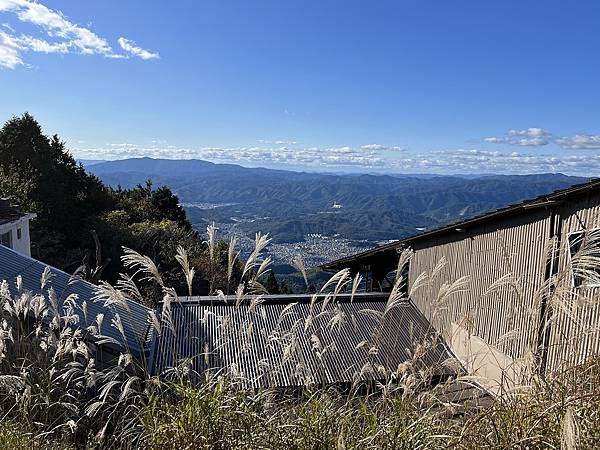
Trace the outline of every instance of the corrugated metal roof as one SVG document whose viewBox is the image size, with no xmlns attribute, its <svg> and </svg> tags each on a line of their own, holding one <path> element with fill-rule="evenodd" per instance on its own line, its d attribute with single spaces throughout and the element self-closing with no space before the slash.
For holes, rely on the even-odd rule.
<svg viewBox="0 0 600 450">
<path fill-rule="evenodd" d="M 359 253 L 335 260 L 320 266 L 321 270 L 338 270 L 362 259 L 370 257 L 380 253 L 385 253 L 394 252 L 401 247 L 422 240 L 449 233 L 456 233 L 458 228 L 461 232 L 466 228 L 513 214 L 529 209 L 552 206 L 567 198 L 573 197 L 596 190 L 600 190 L 600 179 L 595 179 L 589 182 L 575 185 L 568 188 L 559 190 L 527 200 L 475 216 L 468 219 L 457 222 L 412 236 L 401 240 L 396 241 Z"/>
<path fill-rule="evenodd" d="M 239 376 L 248 387 L 283 386 L 296 386 L 314 383 L 341 383 L 359 380 L 384 378 L 378 371 L 379 365 L 393 371 L 402 363 L 411 360 L 415 348 L 424 344 L 424 354 L 414 363 L 418 366 L 438 367 L 451 356 L 444 344 L 436 338 L 428 322 L 409 301 L 393 308 L 381 317 L 386 305 L 386 297 L 379 294 L 357 294 L 351 303 L 349 295 L 341 295 L 327 305 L 323 304 L 323 296 L 311 305 L 309 296 L 268 296 L 263 303 L 252 305 L 252 300 L 236 306 L 234 297 L 228 297 L 226 301 L 213 297 L 199 297 L 183 298 L 171 304 L 170 309 L 174 332 L 163 319 L 161 334 L 156 336 L 153 369 L 158 374 L 185 361 L 191 361 L 191 369 L 197 372 L 209 371 L 224 371 Z M 447 369 L 439 369 L 444 373 L 452 373 Z"/>
<path fill-rule="evenodd" d="M 105 305 L 104 301 L 94 299 L 97 292 L 96 286 L 43 263 L 0 245 L 0 280 L 6 280 L 13 294 L 17 293 L 16 282 L 16 276 L 21 275 L 24 289 L 36 294 L 42 294 L 40 282 L 44 269 L 48 266 L 52 275 L 43 292 L 47 298 L 48 288 L 53 287 L 62 308 L 62 302 L 71 294 L 77 294 L 78 298 L 77 304 L 81 306 L 85 300 L 87 304 L 87 321 L 82 311 L 78 311 L 81 328 L 85 328 L 93 324 L 98 314 L 104 314 L 102 334 L 123 342 L 120 332 L 110 323 L 117 313 L 123 323 L 126 339 L 126 344 L 133 354 L 141 355 L 146 348 L 149 337 L 149 309 L 144 306 L 132 301 L 126 301 L 127 308 L 117 305 Z"/>
</svg>

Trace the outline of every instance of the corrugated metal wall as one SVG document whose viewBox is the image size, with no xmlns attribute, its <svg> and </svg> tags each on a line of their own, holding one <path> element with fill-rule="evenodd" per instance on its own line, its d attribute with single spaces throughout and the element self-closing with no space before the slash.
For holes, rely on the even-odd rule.
<svg viewBox="0 0 600 450">
<path fill-rule="evenodd" d="M 524 356 L 528 350 L 534 350 L 538 315 L 535 293 L 543 282 L 546 263 L 550 221 L 549 212 L 544 209 L 526 210 L 523 215 L 510 217 L 479 225 L 451 236 L 445 236 L 417 243 L 413 248 L 415 252 L 410 264 L 409 284 L 412 288 L 420 274 L 424 272 L 429 276 L 429 283 L 423 288 L 412 292 L 412 299 L 436 329 L 448 340 L 452 322 L 459 324 L 509 356 L 516 358 Z M 444 284 L 453 283 L 462 277 L 469 277 L 460 291 L 448 296 L 440 295 L 444 290 Z M 512 273 L 513 281 L 488 293 L 489 288 L 500 279 Z M 434 268 L 444 258 L 446 262 L 437 275 L 433 274 Z"/>
<path fill-rule="evenodd" d="M 550 208 L 523 210 L 522 214 L 479 225 L 465 231 L 417 242 L 413 247 L 414 255 L 410 264 L 409 283 L 411 287 L 423 271 L 430 276 L 430 282 L 423 288 L 412 293 L 413 301 L 438 330 L 448 339 L 452 323 L 459 324 L 512 358 L 521 358 L 529 351 L 537 351 L 542 296 L 547 295 L 549 326 L 545 335 L 547 349 L 546 370 L 551 372 L 585 360 L 588 356 L 600 354 L 600 288 L 574 288 L 569 247 L 569 233 L 600 228 L 600 195 L 589 193 L 566 201 L 556 207 L 556 221 L 552 222 Z M 469 277 L 462 290 L 444 299 L 439 298 L 444 284 L 452 283 L 464 276 Z M 544 282 L 549 261 L 554 265 L 554 289 L 547 288 Z M 488 293 L 488 290 L 495 282 L 511 273 L 513 280 Z M 445 266 L 431 279 L 435 266 L 443 259 L 447 260 Z"/>
<path fill-rule="evenodd" d="M 559 261 L 557 291 L 551 303 L 552 309 L 548 347 L 548 370 L 555 370 L 560 369 L 568 365 L 581 362 L 587 357 L 600 353 L 600 309 L 598 305 L 600 298 L 600 288 L 572 288 L 572 272 L 570 266 L 569 245 L 568 234 L 578 231 L 600 228 L 600 196 L 592 193 L 575 200 L 564 203 L 558 210 L 562 224 L 560 239 L 560 257 Z"/>
</svg>

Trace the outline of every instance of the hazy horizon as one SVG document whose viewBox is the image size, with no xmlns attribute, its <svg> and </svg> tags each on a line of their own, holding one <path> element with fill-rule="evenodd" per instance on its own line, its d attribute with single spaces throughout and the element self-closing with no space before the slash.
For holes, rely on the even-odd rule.
<svg viewBox="0 0 600 450">
<path fill-rule="evenodd" d="M 418 176 L 440 176 L 477 177 L 507 175 L 538 175 L 549 174 L 571 176 L 579 176 L 589 178 L 589 176 L 559 172 L 541 172 L 522 173 L 500 172 L 465 172 L 439 173 L 434 171 L 424 172 L 409 172 L 395 171 L 386 169 L 374 170 L 359 167 L 346 169 L 341 168 L 336 170 L 329 168 L 296 167 L 287 165 L 272 165 L 268 167 L 260 164 L 255 165 L 236 162 L 230 162 L 210 161 L 205 159 L 195 158 L 164 158 L 146 156 L 126 157 L 118 159 L 99 159 L 91 160 L 75 158 L 85 166 L 90 166 L 110 162 L 114 162 L 138 159 L 146 159 L 172 161 L 200 161 L 209 162 L 215 164 L 229 164 L 239 166 L 245 168 L 257 168 L 298 172 L 339 175 L 395 175 Z"/>
</svg>

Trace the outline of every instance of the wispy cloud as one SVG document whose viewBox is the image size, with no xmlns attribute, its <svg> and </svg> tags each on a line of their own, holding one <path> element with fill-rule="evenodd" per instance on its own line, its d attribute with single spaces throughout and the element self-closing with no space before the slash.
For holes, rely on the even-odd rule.
<svg viewBox="0 0 600 450">
<path fill-rule="evenodd" d="M 407 151 L 405 149 L 399 146 L 388 146 L 381 144 L 377 144 L 373 143 L 375 144 L 369 144 L 363 145 L 362 144 L 361 149 L 365 150 L 378 151 L 399 152 Z"/>
<path fill-rule="evenodd" d="M 5 32 L 0 32 L 0 67 L 13 68 L 24 63 L 20 55 L 21 47 L 16 40 Z"/>
<path fill-rule="evenodd" d="M 0 32 L 0 66 L 11 69 L 24 64 L 23 53 L 28 51 L 44 53 L 76 53 L 88 55 L 98 55 L 108 58 L 126 58 L 132 55 L 145 59 L 157 59 L 159 54 L 148 51 L 136 46 L 134 42 L 123 38 L 119 38 L 119 44 L 127 53 L 123 54 L 114 52 L 107 40 L 89 29 L 69 21 L 63 13 L 49 8 L 43 4 L 32 0 L 0 0 L 0 12 L 14 14 L 19 21 L 36 26 L 42 33 L 43 38 L 25 34 L 18 34 L 12 25 L 6 23 L 2 25 L 7 31 Z M 122 40 L 129 48 L 123 47 Z"/>
<path fill-rule="evenodd" d="M 508 131 L 505 135 L 501 136 L 486 137 L 482 140 L 487 143 L 498 144 L 504 144 L 535 147 L 544 146 L 553 143 L 565 149 L 600 149 L 600 135 L 586 134 L 576 134 L 572 136 L 557 136 L 541 128 L 528 128 L 526 129 L 513 129 Z"/>
<path fill-rule="evenodd" d="M 299 142 L 291 140 L 271 140 L 259 139 L 258 142 L 262 144 L 267 144 L 286 145 L 295 145 Z"/>
<path fill-rule="evenodd" d="M 133 41 L 127 39 L 121 36 L 118 40 L 119 46 L 125 51 L 144 60 L 159 59 L 159 54 L 155 52 L 151 52 L 140 47 Z"/>
<path fill-rule="evenodd" d="M 484 142 L 496 144 L 505 144 L 536 147 L 548 145 L 550 143 L 551 133 L 541 128 L 535 127 L 524 129 L 510 129 L 505 135 L 497 137 L 498 136 L 488 137 L 484 138 Z"/>
<path fill-rule="evenodd" d="M 555 142 L 560 146 L 566 149 L 600 149 L 600 135 L 580 134 L 575 135 L 557 138 Z"/>
</svg>

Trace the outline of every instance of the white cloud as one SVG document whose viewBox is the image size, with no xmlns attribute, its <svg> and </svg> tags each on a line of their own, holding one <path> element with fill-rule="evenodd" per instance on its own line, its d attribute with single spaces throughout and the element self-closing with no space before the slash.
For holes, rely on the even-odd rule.
<svg viewBox="0 0 600 450">
<path fill-rule="evenodd" d="M 259 139 L 258 142 L 262 144 L 267 144 L 286 145 L 295 145 L 299 142 L 291 140 L 271 140 Z"/>
<path fill-rule="evenodd" d="M 160 57 L 158 53 L 148 51 L 140 47 L 133 41 L 127 39 L 123 37 L 118 38 L 118 42 L 122 49 L 144 60 L 159 59 Z"/>
<path fill-rule="evenodd" d="M 499 144 L 507 143 L 507 138 L 501 137 L 487 137 L 483 139 L 485 141 L 483 142 Z"/>
<path fill-rule="evenodd" d="M 526 129 L 510 129 L 504 136 L 494 137 L 487 137 L 483 139 L 484 142 L 495 144 L 504 144 L 535 147 L 544 146 L 553 143 L 565 149 L 600 149 L 600 135 L 584 134 L 578 134 L 571 136 L 556 137 L 548 131 L 541 128 L 528 128 Z"/>
<path fill-rule="evenodd" d="M 15 39 L 10 36 L 4 32 L 0 32 L 0 67 L 4 67 L 6 68 L 13 69 L 17 66 L 23 64 L 23 61 L 20 55 L 20 51 L 22 48 Z"/>
<path fill-rule="evenodd" d="M 109 143 L 108 146 L 115 148 L 139 148 L 139 146 L 138 144 L 128 143 Z"/>
<path fill-rule="evenodd" d="M 120 159 L 147 156 L 155 158 L 176 159 L 202 159 L 220 163 L 236 163 L 249 166 L 274 166 L 320 170 L 372 171 L 383 173 L 399 172 L 418 173 L 494 173 L 521 174 L 547 172 L 560 172 L 590 176 L 600 171 L 600 155 L 565 155 L 561 156 L 515 152 L 506 152 L 477 149 L 465 149 L 412 153 L 404 152 L 391 156 L 382 154 L 385 150 L 378 151 L 372 150 L 365 151 L 362 147 L 335 147 L 331 148 L 309 147 L 287 147 L 262 146 L 244 147 L 201 147 L 195 148 L 153 144 L 146 146 L 140 144 L 125 143 L 121 144 L 109 144 L 101 148 L 78 148 L 73 151 L 76 157 L 83 159 Z"/>
<path fill-rule="evenodd" d="M 483 142 L 497 144 L 505 144 L 536 147 L 548 145 L 550 143 L 551 133 L 541 128 L 535 127 L 524 129 L 512 129 L 507 132 L 505 136 L 495 137 L 487 137 L 483 139 Z"/>
<path fill-rule="evenodd" d="M 29 36 L 22 36 L 18 38 L 19 43 L 20 42 L 24 49 L 29 49 L 35 52 L 48 53 L 68 53 L 70 45 L 66 42 L 58 42 L 52 43 L 45 40 L 36 38 Z"/>
<path fill-rule="evenodd" d="M 511 129 L 508 133 L 509 136 L 520 136 L 530 138 L 536 138 L 547 137 L 551 135 L 549 132 L 541 128 L 533 127 L 534 128 L 529 128 L 522 130 Z"/>
<path fill-rule="evenodd" d="M 600 135 L 578 134 L 577 135 L 557 138 L 555 142 L 560 146 L 567 149 L 600 149 Z"/>
<path fill-rule="evenodd" d="M 361 148 L 367 150 L 384 150 L 386 147 L 384 145 L 380 144 L 369 144 L 365 145 L 362 145 Z"/>
<path fill-rule="evenodd" d="M 27 51 L 46 53 L 77 53 L 89 55 L 97 54 L 107 58 L 128 58 L 125 54 L 115 53 L 107 40 L 99 36 L 88 28 L 77 25 L 68 20 L 62 12 L 53 10 L 38 2 L 30 0 L 0 0 L 0 12 L 9 12 L 15 14 L 19 21 L 32 24 L 40 29 L 45 35 L 45 39 L 25 34 L 18 34 L 10 24 L 3 24 L 4 29 L 9 30 L 10 34 L 4 32 L 0 39 L 0 66 L 11 68 L 24 64 L 22 54 Z M 119 42 L 122 48 L 121 39 L 131 48 L 125 50 L 129 53 L 144 59 L 154 59 L 158 57 L 158 53 L 153 53 L 136 46 L 134 42 L 120 37 Z"/>
<path fill-rule="evenodd" d="M 380 144 L 365 144 L 367 145 L 362 145 L 360 148 L 364 150 L 377 151 L 378 151 L 401 152 L 406 150 L 404 148 L 397 146 L 387 146 Z"/>
</svg>

